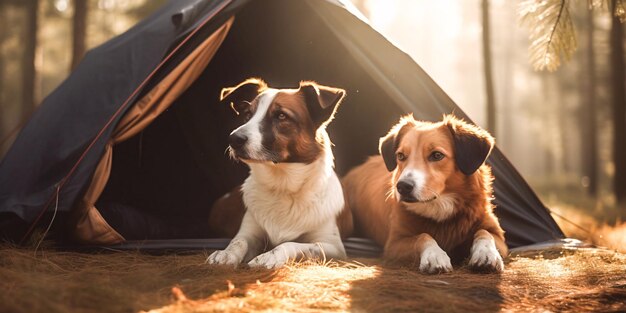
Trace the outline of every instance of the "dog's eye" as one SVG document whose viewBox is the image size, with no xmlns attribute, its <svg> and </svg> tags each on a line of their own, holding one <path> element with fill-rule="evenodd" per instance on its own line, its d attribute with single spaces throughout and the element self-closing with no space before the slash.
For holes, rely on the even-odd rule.
<svg viewBox="0 0 626 313">
<path fill-rule="evenodd" d="M 280 121 L 283 121 L 288 119 L 287 113 L 286 115 L 284 112 L 279 112 L 276 114 L 276 118 Z"/>
<path fill-rule="evenodd" d="M 406 160 L 407 156 L 403 153 L 402 152 L 398 152 L 397 154 L 397 158 L 399 161 L 403 161 Z"/>
<path fill-rule="evenodd" d="M 428 160 L 429 159 L 431 161 L 438 161 L 442 160 L 445 156 L 444 154 L 438 151 L 433 151 L 429 156 Z"/>
</svg>

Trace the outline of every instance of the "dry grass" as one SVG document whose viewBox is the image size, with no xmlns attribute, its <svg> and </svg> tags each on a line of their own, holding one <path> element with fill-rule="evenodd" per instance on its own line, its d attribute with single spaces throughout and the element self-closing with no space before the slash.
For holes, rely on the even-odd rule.
<svg viewBox="0 0 626 313">
<path fill-rule="evenodd" d="M 597 221 L 575 208 L 561 205 L 551 208 L 591 232 L 584 231 L 557 218 L 567 235 L 586 240 L 611 249 L 589 249 L 550 251 L 535 257 L 513 257 L 506 260 L 506 270 L 502 275 L 472 273 L 465 268 L 456 269 L 453 273 L 433 276 L 423 275 L 412 269 L 384 267 L 376 259 L 361 259 L 347 263 L 309 263 L 293 264 L 277 271 L 217 267 L 204 264 L 207 253 L 153 256 L 136 252 L 78 253 L 58 251 L 46 246 L 35 257 L 33 250 L 0 245 L 0 312 L 158 312 L 162 313 L 195 312 L 394 312 L 575 311 L 626 311 L 626 223 L 613 227 Z"/>
<path fill-rule="evenodd" d="M 410 269 L 383 267 L 374 259 L 361 259 L 362 263 L 315 263 L 295 264 L 276 271 L 244 269 L 236 270 L 205 265 L 206 254 L 152 256 L 138 253 L 111 253 L 93 254 L 47 251 L 34 258 L 32 251 L 4 246 L 0 251 L 0 312 L 128 312 L 139 311 L 164 312 L 258 312 L 267 311 L 312 312 L 326 311 L 331 312 L 390 312 L 439 311 L 458 312 L 511 310 L 516 311 L 613 311 L 626 310 L 626 255 L 606 250 L 588 249 L 564 254 L 554 258 L 514 258 L 507 260 L 507 270 L 501 275 L 472 273 L 463 267 L 450 274 L 427 276 Z"/>
<path fill-rule="evenodd" d="M 590 196 L 587 190 L 581 186 L 579 175 L 568 175 L 548 176 L 541 179 L 530 180 L 531 184 L 540 197 L 551 210 L 556 213 L 553 217 L 567 236 L 580 239 L 593 244 L 626 253 L 626 222 L 621 214 L 626 211 L 617 204 L 615 196 L 606 190 L 610 188 L 612 182 L 608 180 L 601 181 L 598 197 Z M 560 216 L 564 217 L 568 220 L 563 220 Z"/>
<path fill-rule="evenodd" d="M 562 216 L 566 217 L 568 221 L 555 216 L 555 219 L 561 228 L 568 237 L 577 238 L 590 243 L 603 247 L 626 253 L 626 222 L 621 222 L 617 220 L 614 225 L 608 223 L 603 221 L 599 221 L 591 216 L 583 212 L 580 208 L 560 203 L 551 206 L 551 210 Z"/>
</svg>

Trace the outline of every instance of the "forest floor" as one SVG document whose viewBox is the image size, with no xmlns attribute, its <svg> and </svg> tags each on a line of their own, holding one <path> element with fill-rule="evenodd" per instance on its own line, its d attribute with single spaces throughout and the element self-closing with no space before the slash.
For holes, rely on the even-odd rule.
<svg viewBox="0 0 626 313">
<path fill-rule="evenodd" d="M 35 255 L 32 249 L 0 246 L 0 312 L 277 312 L 442 312 L 525 311 L 626 311 L 626 223 L 616 227 L 591 223 L 584 228 L 593 230 L 581 238 L 610 248 L 604 249 L 589 248 L 543 252 L 529 257 L 513 256 L 506 259 L 506 268 L 503 274 L 476 274 L 462 267 L 449 274 L 423 275 L 414 270 L 382 266 L 378 259 L 358 259 L 343 263 L 315 262 L 292 264 L 279 270 L 235 269 L 205 265 L 208 252 L 198 252 L 193 254 L 156 256 L 133 252 L 81 253 L 59 251 L 43 247 Z"/>
</svg>

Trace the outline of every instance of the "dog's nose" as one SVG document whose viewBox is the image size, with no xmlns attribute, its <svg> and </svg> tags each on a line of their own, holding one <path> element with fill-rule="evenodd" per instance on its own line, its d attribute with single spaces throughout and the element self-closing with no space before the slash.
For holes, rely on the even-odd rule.
<svg viewBox="0 0 626 313">
<path fill-rule="evenodd" d="M 236 149 L 240 148 L 248 141 L 248 137 L 242 134 L 238 133 L 234 133 L 229 136 L 229 144 L 232 148 Z"/>
<path fill-rule="evenodd" d="M 400 194 L 401 195 L 406 196 L 410 195 L 413 190 L 414 186 L 413 183 L 406 181 L 399 181 L 397 184 L 397 189 Z"/>
</svg>

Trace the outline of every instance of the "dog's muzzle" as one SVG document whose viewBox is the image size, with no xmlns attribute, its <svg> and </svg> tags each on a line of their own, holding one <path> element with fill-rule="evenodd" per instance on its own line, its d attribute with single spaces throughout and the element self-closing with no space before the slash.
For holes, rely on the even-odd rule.
<svg viewBox="0 0 626 313">
<path fill-rule="evenodd" d="M 240 133 L 234 133 L 229 136 L 229 144 L 231 148 L 237 150 L 241 148 L 247 143 L 248 139 L 249 138 L 245 135 Z"/>
<path fill-rule="evenodd" d="M 398 192 L 400 196 L 400 201 L 410 203 L 423 203 L 430 202 L 437 199 L 437 195 L 429 199 L 418 199 L 413 195 L 413 191 L 415 187 L 414 182 L 402 180 L 397 183 L 396 187 Z"/>
<path fill-rule="evenodd" d="M 232 157 L 238 159 L 248 159 L 249 157 L 246 151 L 245 146 L 248 141 L 248 137 L 244 134 L 236 132 L 230 135 L 228 139 L 229 144 Z"/>
</svg>

